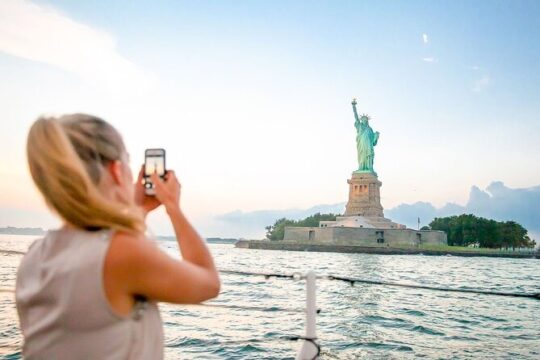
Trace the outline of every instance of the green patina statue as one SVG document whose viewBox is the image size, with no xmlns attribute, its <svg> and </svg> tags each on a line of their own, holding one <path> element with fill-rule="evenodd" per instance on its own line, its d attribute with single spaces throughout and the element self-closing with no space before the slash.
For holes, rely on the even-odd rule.
<svg viewBox="0 0 540 360">
<path fill-rule="evenodd" d="M 365 113 L 359 118 L 356 107 L 356 99 L 353 99 L 352 104 L 355 117 L 355 127 L 357 131 L 356 139 L 358 160 L 359 168 L 353 173 L 371 173 L 376 174 L 373 168 L 374 154 L 374 146 L 376 146 L 379 136 L 379 132 L 374 132 L 372 128 L 369 125 L 369 118 Z"/>
</svg>

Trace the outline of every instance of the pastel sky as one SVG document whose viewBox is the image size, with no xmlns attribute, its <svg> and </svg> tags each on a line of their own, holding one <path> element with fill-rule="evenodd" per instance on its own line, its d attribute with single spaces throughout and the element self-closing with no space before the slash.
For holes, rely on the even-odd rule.
<svg viewBox="0 0 540 360">
<path fill-rule="evenodd" d="M 540 185 L 540 25 L 540 1 L 106 1 L 96 2 L 0 0 L 0 7 L 0 189 L 0 225 L 53 227 L 53 221 L 29 178 L 24 151 L 27 131 L 33 120 L 43 113 L 87 112 L 105 118 L 120 130 L 130 151 L 133 170 L 141 165 L 145 148 L 160 147 L 167 149 L 167 166 L 176 169 L 183 185 L 182 204 L 206 236 L 220 236 L 210 225 L 213 218 L 237 210 L 308 208 L 318 204 L 334 204 L 347 201 L 347 179 L 356 166 L 354 121 L 350 101 L 357 96 L 359 112 L 371 115 L 371 126 L 382 134 L 376 148 L 375 167 L 382 183 L 382 202 L 385 209 L 422 200 L 440 206 L 448 202 L 466 204 L 472 184 L 484 187 L 497 180 L 514 189 Z M 171 233 L 161 213 L 150 218 L 150 226 L 156 233 Z"/>
</svg>

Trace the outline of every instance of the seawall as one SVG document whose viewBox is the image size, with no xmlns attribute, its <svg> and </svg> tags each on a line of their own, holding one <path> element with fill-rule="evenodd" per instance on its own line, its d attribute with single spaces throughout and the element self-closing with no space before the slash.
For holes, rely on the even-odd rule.
<svg viewBox="0 0 540 360">
<path fill-rule="evenodd" d="M 255 240 L 239 240 L 234 246 L 238 248 L 269 250 L 300 251 L 323 252 L 354 253 L 383 254 L 381 255 L 416 255 L 420 254 L 438 256 L 450 255 L 455 256 L 473 257 L 477 256 L 486 257 L 513 258 L 535 258 L 540 259 L 540 253 L 505 253 L 476 251 L 442 250 L 436 250 L 416 248 L 384 247 L 345 245 L 304 243 L 298 242 L 277 241 Z"/>
</svg>

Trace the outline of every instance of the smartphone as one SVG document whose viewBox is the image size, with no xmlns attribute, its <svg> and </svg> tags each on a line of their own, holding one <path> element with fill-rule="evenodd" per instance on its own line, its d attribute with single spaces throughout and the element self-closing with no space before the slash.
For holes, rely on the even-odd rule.
<svg viewBox="0 0 540 360">
<path fill-rule="evenodd" d="M 144 176 L 144 181 L 145 193 L 148 195 L 155 195 L 155 187 L 151 180 L 150 175 L 155 173 L 163 179 L 165 175 L 166 171 L 165 158 L 165 149 L 156 148 L 156 149 L 145 149 Z"/>
</svg>

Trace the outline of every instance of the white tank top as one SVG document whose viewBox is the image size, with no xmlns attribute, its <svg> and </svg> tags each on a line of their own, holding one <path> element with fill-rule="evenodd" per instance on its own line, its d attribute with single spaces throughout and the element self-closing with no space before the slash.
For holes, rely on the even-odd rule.
<svg viewBox="0 0 540 360">
<path fill-rule="evenodd" d="M 21 329 L 24 339 L 22 355 L 27 359 L 163 359 L 163 327 L 157 304 L 150 301 L 138 300 L 130 316 L 121 316 L 114 312 L 106 297 L 103 281 L 103 267 L 111 237 L 112 231 L 97 231 L 93 232 L 74 229 L 62 229 L 55 231 L 49 231 L 45 237 L 34 242 L 22 260 L 17 273 L 16 292 L 16 300 Z"/>
</svg>

